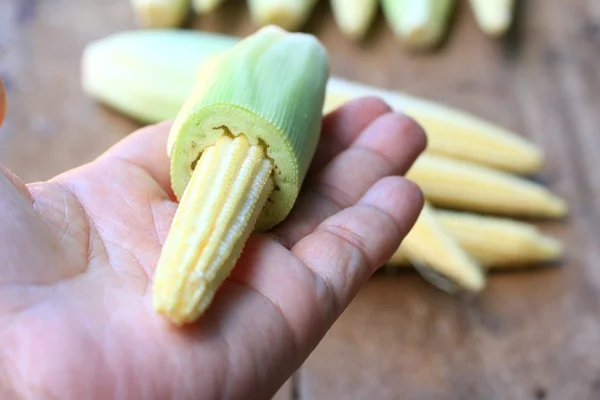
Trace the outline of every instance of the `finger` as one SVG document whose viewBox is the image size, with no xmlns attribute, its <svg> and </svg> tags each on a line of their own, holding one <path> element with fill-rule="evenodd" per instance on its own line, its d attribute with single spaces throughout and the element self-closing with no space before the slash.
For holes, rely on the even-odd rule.
<svg viewBox="0 0 600 400">
<path fill-rule="evenodd" d="M 400 178 L 385 178 L 374 186 L 358 205 L 339 214 L 324 223 L 320 230 L 303 241 L 294 250 L 297 257 L 290 257 L 289 253 L 266 235 L 252 234 L 236 267 L 221 287 L 201 323 L 192 325 L 190 333 L 196 337 L 209 337 L 205 327 L 216 325 L 228 352 L 243 362 L 231 370 L 231 381 L 236 382 L 251 376 L 257 386 L 267 387 L 295 370 L 315 347 L 348 302 L 348 289 L 344 298 L 340 293 L 342 287 L 358 286 L 365 279 L 356 274 L 347 282 L 346 270 L 371 269 L 356 253 L 361 251 L 369 255 L 369 263 L 377 263 L 388 258 L 415 221 L 423 201 L 415 185 Z M 345 232 L 352 232 L 352 237 L 361 237 L 363 244 L 358 247 L 328 232 L 339 232 L 339 228 Z M 319 265 L 329 266 L 329 270 L 319 269 Z"/>
<path fill-rule="evenodd" d="M 6 112 L 6 94 L 2 79 L 0 78 L 0 128 L 2 125 Z"/>
<path fill-rule="evenodd" d="M 401 177 L 386 177 L 375 184 L 360 200 L 357 204 L 327 219 L 316 228 L 314 232 L 301 240 L 293 247 L 292 252 L 300 259 L 318 276 L 323 279 L 332 292 L 333 303 L 329 305 L 331 313 L 335 316 L 339 315 L 351 300 L 359 288 L 363 285 L 373 272 L 387 261 L 397 249 L 414 224 L 423 205 L 423 196 L 417 185 Z"/>
<path fill-rule="evenodd" d="M 112 158 L 127 162 L 144 170 L 152 177 L 169 196 L 173 200 L 175 197 L 171 188 L 170 177 L 170 160 L 167 153 L 167 141 L 172 121 L 166 121 L 161 123 L 144 127 L 138 130 L 119 142 L 97 159 L 100 161 L 105 161 Z"/>
<path fill-rule="evenodd" d="M 403 115 L 395 113 L 386 113 L 375 120 L 359 135 L 350 147 L 338 155 L 316 176 L 307 189 L 302 194 L 297 206 L 286 220 L 272 232 L 289 248 L 314 229 L 321 221 L 339 211 L 356 203 L 365 192 L 377 181 L 388 175 L 403 175 L 426 146 L 426 137 L 419 125 L 411 119 Z"/>
<path fill-rule="evenodd" d="M 350 145 L 369 124 L 379 116 L 391 111 L 390 107 L 380 99 L 375 97 L 366 97 L 352 100 L 328 114 L 323 120 L 321 137 L 316 152 L 309 169 L 308 176 L 312 175 L 319 171 L 333 159 L 338 154 Z"/>
<path fill-rule="evenodd" d="M 168 136 L 172 121 L 167 121 L 162 123 L 145 127 L 135 132 L 115 145 L 98 159 L 103 160 L 113 157 L 133 164 L 145 170 L 161 187 L 167 193 L 171 199 L 175 199 L 170 182 L 170 162 L 166 148 Z M 351 143 L 365 125 L 378 113 L 390 109 L 380 100 L 368 98 L 350 102 L 332 113 L 324 119 L 324 130 L 331 131 L 331 134 L 322 135 L 322 140 L 328 143 L 322 147 L 331 149 L 317 156 L 325 162 L 335 154 L 336 149 L 341 149 Z"/>
<path fill-rule="evenodd" d="M 347 209 L 323 222 L 315 232 L 297 244 L 292 251 L 296 257 L 289 258 L 289 252 L 265 235 L 255 234 L 251 236 L 236 267 L 221 288 L 204 318 L 219 321 L 220 329 L 228 338 L 230 351 L 244 355 L 245 360 L 268 360 L 261 364 L 261 370 L 273 371 L 302 360 L 314 346 L 345 307 L 358 287 L 362 285 L 374 269 L 389 259 L 415 221 L 423 202 L 420 192 L 414 184 L 400 177 L 389 177 L 380 181 L 353 207 Z M 268 332 L 269 342 L 267 347 L 261 335 L 246 335 L 249 330 Z M 270 357 L 263 357 L 267 350 Z M 282 360 L 284 355 L 292 359 Z"/>
</svg>

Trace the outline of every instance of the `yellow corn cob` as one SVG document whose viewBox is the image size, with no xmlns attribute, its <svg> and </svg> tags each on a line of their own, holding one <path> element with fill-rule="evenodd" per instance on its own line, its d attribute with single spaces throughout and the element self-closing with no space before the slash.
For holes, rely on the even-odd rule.
<svg viewBox="0 0 600 400">
<path fill-rule="evenodd" d="M 465 289 L 471 291 L 481 291 L 485 285 L 485 271 L 464 250 L 455 239 L 438 221 L 433 208 L 426 202 L 415 224 L 401 244 L 403 255 L 412 261 L 415 266 L 427 268 Z M 424 275 L 425 279 L 429 277 L 428 273 Z M 426 272 L 418 268 L 421 273 Z"/>
<path fill-rule="evenodd" d="M 153 297 L 155 310 L 177 325 L 194 322 L 210 304 L 216 291 L 232 270 L 250 233 L 255 229 L 266 230 L 283 220 L 292 208 L 319 139 L 322 109 L 329 66 L 325 49 L 314 37 L 304 34 L 293 34 L 269 25 L 238 43 L 235 47 L 204 65 L 202 78 L 178 114 L 172 127 L 167 146 L 171 161 L 171 183 L 180 204 L 161 254 L 154 278 Z"/>
<path fill-rule="evenodd" d="M 503 35 L 511 26 L 513 19 L 514 0 L 470 0 L 470 5 L 478 25 L 482 31 L 489 35 L 497 37 Z"/>
<path fill-rule="evenodd" d="M 412 166 L 406 176 L 419 185 L 427 199 L 435 205 L 441 207 L 488 213 L 532 217 L 563 217 L 567 211 L 567 206 L 563 200 L 541 185 L 529 180 L 475 164 L 430 154 L 422 154 Z"/>
<path fill-rule="evenodd" d="M 542 150 L 535 144 L 516 134 L 460 110 L 404 93 L 381 89 L 333 76 L 328 83 L 324 113 L 327 113 L 352 99 L 365 96 L 376 96 L 384 100 L 394 109 L 405 113 L 415 119 L 426 131 L 428 138 L 428 152 L 473 162 L 509 172 L 521 174 L 532 174 L 538 172 L 543 165 L 544 157 Z"/>
<path fill-rule="evenodd" d="M 532 224 L 505 218 L 486 216 L 468 213 L 437 209 L 434 214 L 442 227 L 456 239 L 461 247 L 484 267 L 502 269 L 523 267 L 557 260 L 563 254 L 563 247 L 560 241 L 543 234 Z M 388 264 L 402 266 L 409 266 L 409 260 L 403 244 L 391 258 Z"/>
<path fill-rule="evenodd" d="M 82 59 L 82 83 L 86 93 L 104 103 L 142 122 L 151 123 L 173 118 L 184 102 L 197 75 L 197 70 L 208 57 L 231 48 L 240 38 L 200 31 L 135 31 L 116 34 L 90 44 L 85 49 Z M 474 162 L 514 173 L 531 174 L 539 171 L 543 163 L 543 152 L 538 146 L 518 135 L 460 110 L 431 101 L 397 91 L 392 91 L 345 80 L 339 77 L 331 77 L 328 82 L 326 103 L 323 112 L 327 112 L 354 98 L 366 96 L 378 96 L 396 110 L 401 111 L 412 117 L 423 126 L 428 136 L 428 152 Z"/>
<path fill-rule="evenodd" d="M 455 5 L 455 0 L 382 0 L 381 2 L 384 15 L 388 23 L 396 35 L 408 49 L 415 49 L 422 50 L 431 48 L 437 45 L 443 38 L 448 28 L 449 20 Z"/>
<path fill-rule="evenodd" d="M 137 23 L 146 28 L 158 29 L 175 28 L 183 24 L 188 15 L 189 9 L 189 0 L 131 0 L 132 5 Z"/>
<path fill-rule="evenodd" d="M 336 23 L 342 33 L 354 40 L 363 39 L 374 20 L 378 9 L 378 0 L 330 0 L 333 13 Z"/>
<path fill-rule="evenodd" d="M 220 7 L 224 0 L 192 0 L 192 6 L 195 13 L 202 14 L 209 13 L 213 12 Z"/>
<path fill-rule="evenodd" d="M 249 9 L 252 21 L 258 26 L 263 26 L 273 24 L 290 31 L 295 31 L 300 29 L 307 21 L 316 3 L 316 0 L 248 0 L 247 4 Z"/>
</svg>

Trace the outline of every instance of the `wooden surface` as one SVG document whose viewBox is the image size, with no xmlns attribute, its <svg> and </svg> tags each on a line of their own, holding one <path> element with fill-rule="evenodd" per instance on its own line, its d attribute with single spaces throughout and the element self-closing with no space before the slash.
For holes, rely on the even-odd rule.
<svg viewBox="0 0 600 400">
<path fill-rule="evenodd" d="M 331 53 L 333 73 L 363 82 L 403 90 L 457 106 L 524 134 L 542 145 L 549 157 L 542 177 L 555 192 L 569 199 L 572 211 L 567 221 L 541 224 L 546 230 L 567 242 L 569 257 L 560 267 L 493 275 L 485 292 L 476 298 L 458 298 L 441 293 L 413 273 L 378 273 L 362 291 L 298 373 L 277 395 L 281 399 L 600 399 L 600 119 L 600 3 L 596 0 L 523 0 L 518 15 L 518 28 L 505 41 L 494 41 L 480 34 L 464 1 L 460 5 L 446 45 L 433 55 L 414 56 L 403 52 L 380 17 L 366 44 L 352 44 L 338 33 L 326 4 L 319 7 L 306 30 L 318 34 Z M 79 58 L 84 44 L 114 32 L 135 27 L 127 0 L 0 0 L 0 74 L 6 82 L 9 98 L 8 120 L 0 130 L 0 161 L 29 181 L 44 179 L 93 158 L 137 127 L 134 123 L 94 103 L 83 94 L 79 85 Z M 192 23 L 195 28 L 238 34 L 250 33 L 253 29 L 242 2 L 232 0 L 213 18 L 196 18 Z"/>
</svg>

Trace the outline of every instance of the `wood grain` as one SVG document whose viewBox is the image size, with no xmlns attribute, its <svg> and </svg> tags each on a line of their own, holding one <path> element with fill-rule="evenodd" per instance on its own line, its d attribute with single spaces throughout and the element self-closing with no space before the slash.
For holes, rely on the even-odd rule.
<svg viewBox="0 0 600 400">
<path fill-rule="evenodd" d="M 453 297 L 438 291 L 411 272 L 393 273 L 381 271 L 364 288 L 294 378 L 277 394 L 277 399 L 578 399 L 600 399 L 600 112 L 600 4 L 595 0 L 523 0 L 518 12 L 518 25 L 505 40 L 491 40 L 478 30 L 465 1 L 460 2 L 449 37 L 438 52 L 419 55 L 405 53 L 380 16 L 364 44 L 352 43 L 340 35 L 324 0 L 305 29 L 318 35 L 331 53 L 332 73 L 366 83 L 402 90 L 465 109 L 535 140 L 549 154 L 541 179 L 571 203 L 571 215 L 564 221 L 539 223 L 542 228 L 567 242 L 568 255 L 561 267 L 492 275 L 487 290 L 476 298 Z M 127 0 L 60 0 L 46 1 L 0 0 L 0 74 L 5 82 L 9 99 L 7 121 L 0 131 L 0 161 L 28 181 L 44 179 L 88 161 L 136 128 L 136 124 L 94 103 L 82 93 L 79 83 L 79 57 L 86 42 L 135 26 Z M 253 32 L 243 1 L 229 0 L 215 16 L 193 18 L 190 27 L 240 35 Z"/>
</svg>

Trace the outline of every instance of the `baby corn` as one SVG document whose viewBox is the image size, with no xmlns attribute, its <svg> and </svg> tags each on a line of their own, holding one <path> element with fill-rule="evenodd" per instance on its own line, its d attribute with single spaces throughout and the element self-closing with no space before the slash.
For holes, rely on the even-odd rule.
<svg viewBox="0 0 600 400">
<path fill-rule="evenodd" d="M 213 12 L 218 9 L 225 0 L 192 0 L 192 7 L 194 11 L 199 14 L 204 14 Z"/>
<path fill-rule="evenodd" d="M 194 322 L 209 306 L 217 290 L 229 274 L 240 256 L 244 245 L 252 231 L 269 229 L 284 219 L 294 204 L 319 139 L 321 115 L 329 69 L 326 52 L 320 43 L 310 35 L 289 33 L 270 25 L 244 39 L 230 50 L 204 64 L 198 84 L 178 114 L 172 127 L 167 146 L 171 160 L 171 183 L 180 203 L 157 266 L 153 288 L 153 300 L 156 311 L 178 325 Z"/>
<path fill-rule="evenodd" d="M 428 152 L 477 163 L 516 174 L 533 174 L 540 170 L 544 161 L 543 151 L 532 142 L 516 134 L 463 111 L 425 99 L 400 92 L 387 90 L 349 81 L 338 77 L 332 77 L 328 83 L 324 114 L 357 97 L 376 96 L 384 100 L 390 107 L 415 119 L 426 131 L 428 138 Z"/>
<path fill-rule="evenodd" d="M 134 11 L 136 20 L 139 25 L 146 28 L 157 29 L 176 28 L 183 24 L 189 13 L 189 0 L 130 0 Z"/>
<path fill-rule="evenodd" d="M 382 0 L 381 2 L 384 15 L 388 23 L 396 35 L 408 49 L 416 49 L 420 50 L 429 49 L 437 45 L 443 38 L 448 28 L 450 17 L 455 6 L 455 0 Z"/>
<path fill-rule="evenodd" d="M 348 37 L 354 40 L 358 40 L 363 38 L 372 24 L 376 15 L 378 8 L 378 0 L 330 0 L 333 14 L 337 25 L 341 32 Z"/>
<path fill-rule="evenodd" d="M 494 217 L 454 211 L 437 209 L 434 214 L 443 228 L 457 240 L 459 245 L 465 249 L 478 263 L 487 268 L 502 269 L 517 268 L 555 261 L 563 255 L 563 246 L 557 239 L 544 235 L 532 224 L 506 218 Z M 398 250 L 389 261 L 390 265 L 409 266 L 409 259 L 402 244 Z"/>
<path fill-rule="evenodd" d="M 556 218 L 564 216 L 567 211 L 566 203 L 543 186 L 529 180 L 475 164 L 430 154 L 422 154 L 416 161 L 405 176 L 419 185 L 427 199 L 437 206 L 448 208 L 485 213 L 509 215 L 514 216 Z"/>
<path fill-rule="evenodd" d="M 470 5 L 478 25 L 482 31 L 491 36 L 497 37 L 503 35 L 511 26 L 513 19 L 513 10 L 515 0 L 470 0 Z"/>
<path fill-rule="evenodd" d="M 471 291 L 481 291 L 485 285 L 485 272 L 463 249 L 456 240 L 438 221 L 433 208 L 426 202 L 417 221 L 403 241 L 401 246 L 403 256 L 412 261 L 415 266 L 424 267 L 465 289 Z M 422 268 L 418 272 L 425 272 Z"/>
<path fill-rule="evenodd" d="M 316 0 L 248 0 L 247 4 L 249 9 L 251 18 L 257 26 L 276 25 L 289 31 L 295 31 L 300 29 L 307 21 L 316 3 Z"/>
</svg>

